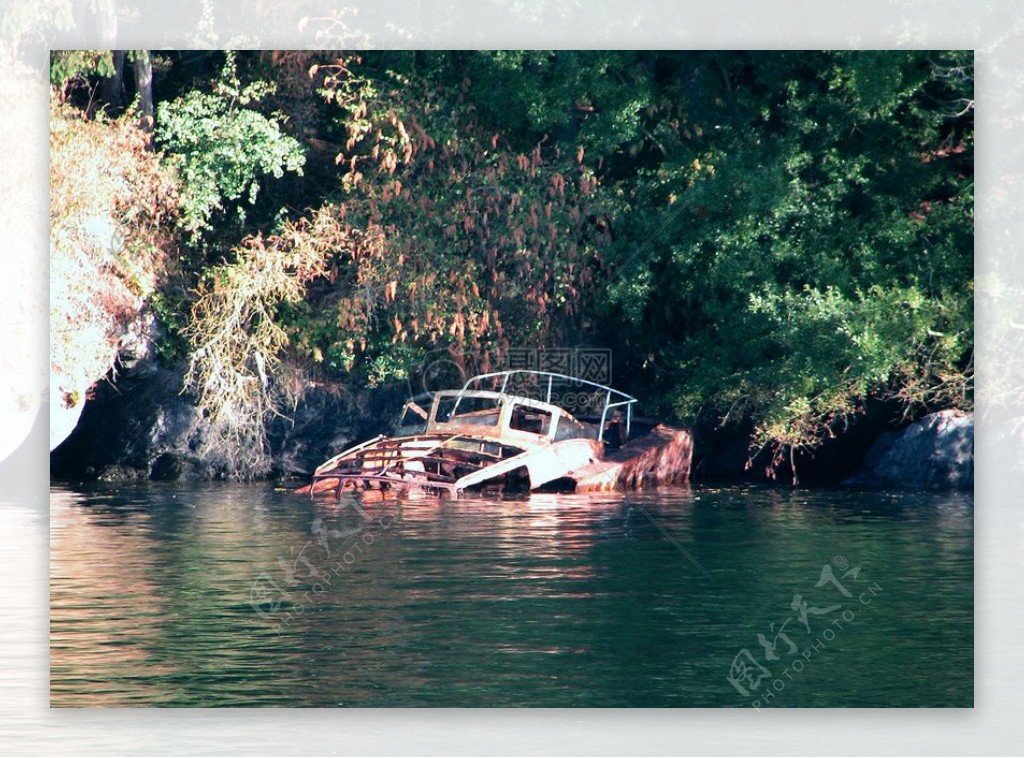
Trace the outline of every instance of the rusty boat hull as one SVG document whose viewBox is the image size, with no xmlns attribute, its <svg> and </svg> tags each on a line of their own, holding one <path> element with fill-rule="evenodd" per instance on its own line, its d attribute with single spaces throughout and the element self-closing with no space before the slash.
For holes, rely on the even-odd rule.
<svg viewBox="0 0 1024 758">
<path fill-rule="evenodd" d="M 312 496 L 340 496 L 347 491 L 413 492 L 456 497 L 464 493 L 480 491 L 532 491 L 546 489 L 589 491 L 637 488 L 648 484 L 688 483 L 693 443 L 689 431 L 651 424 L 634 424 L 631 412 L 635 399 L 604 386 L 583 382 L 602 395 L 601 413 L 587 420 L 552 402 L 555 378 L 581 385 L 580 379 L 542 372 L 512 371 L 474 377 L 461 389 L 436 393 L 428 412 L 413 399 L 406 404 L 421 421 L 422 429 L 409 434 L 379 436 L 344 451 L 317 467 L 310 483 L 295 492 Z M 523 393 L 521 385 L 509 386 L 510 378 L 524 374 L 541 387 L 540 398 Z M 481 380 L 500 379 L 500 388 L 478 390 Z"/>
</svg>

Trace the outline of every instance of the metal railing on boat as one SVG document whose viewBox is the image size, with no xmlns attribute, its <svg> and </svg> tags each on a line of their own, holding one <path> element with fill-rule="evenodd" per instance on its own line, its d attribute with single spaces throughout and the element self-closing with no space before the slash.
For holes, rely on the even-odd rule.
<svg viewBox="0 0 1024 758">
<path fill-rule="evenodd" d="M 459 393 L 469 391 L 473 384 L 490 379 L 501 379 L 501 386 L 499 393 L 503 395 L 509 394 L 508 389 L 510 379 L 518 375 L 538 380 L 547 379 L 545 402 L 551 404 L 555 379 L 573 385 L 583 385 L 593 388 L 590 393 L 604 392 L 605 396 L 601 416 L 598 439 L 603 442 L 605 427 L 609 410 L 626 405 L 626 437 L 630 436 L 632 417 L 632 405 L 637 402 L 636 398 L 606 385 L 559 373 L 524 369 L 512 369 L 503 371 L 486 373 L 468 379 Z M 614 396 L 616 401 L 612 402 Z"/>
</svg>

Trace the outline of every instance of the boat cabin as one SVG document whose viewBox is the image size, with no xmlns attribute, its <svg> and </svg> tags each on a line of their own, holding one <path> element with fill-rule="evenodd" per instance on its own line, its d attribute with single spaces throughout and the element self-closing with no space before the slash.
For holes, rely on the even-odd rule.
<svg viewBox="0 0 1024 758">
<path fill-rule="evenodd" d="M 515 370 L 474 376 L 460 390 L 447 390 L 419 396 L 405 403 L 399 427 L 400 434 L 457 434 L 477 437 L 484 436 L 523 446 L 544 445 L 571 439 L 593 439 L 615 448 L 629 438 L 632 425 L 632 408 L 635 398 L 603 385 L 549 372 Z M 570 397 L 573 405 L 583 408 L 579 418 L 553 400 Z M 487 383 L 494 385 L 501 384 L 494 390 L 475 389 Z M 420 405 L 429 399 L 429 410 Z"/>
<path fill-rule="evenodd" d="M 632 408 L 635 398 L 603 385 L 551 372 L 510 370 L 472 377 L 462 388 L 429 393 L 406 401 L 396 437 L 380 436 L 342 452 L 316 468 L 309 493 L 348 489 L 415 490 L 453 494 L 491 486 L 507 489 L 534 489 L 570 478 L 628 441 L 632 427 Z"/>
</svg>

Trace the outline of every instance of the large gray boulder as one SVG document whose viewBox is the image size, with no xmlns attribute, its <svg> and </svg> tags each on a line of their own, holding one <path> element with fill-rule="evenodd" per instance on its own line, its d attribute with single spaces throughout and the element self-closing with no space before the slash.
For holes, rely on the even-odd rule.
<svg viewBox="0 0 1024 758">
<path fill-rule="evenodd" d="M 922 491 L 973 490 L 974 476 L 974 415 L 952 410 L 948 410 L 927 415 L 900 432 L 884 432 L 869 449 L 860 471 L 844 483 L 853 486 L 880 487 Z"/>
</svg>

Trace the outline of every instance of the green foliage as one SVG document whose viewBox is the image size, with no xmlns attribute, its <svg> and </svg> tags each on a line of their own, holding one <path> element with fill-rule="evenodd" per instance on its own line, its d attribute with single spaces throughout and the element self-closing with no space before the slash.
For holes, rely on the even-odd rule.
<svg viewBox="0 0 1024 758">
<path fill-rule="evenodd" d="M 813 448 L 872 396 L 893 396 L 913 405 L 970 407 L 973 376 L 973 208 L 971 111 L 957 112 L 948 106 L 971 98 L 969 81 L 944 79 L 935 72 L 965 64 L 964 55 L 914 53 L 735 54 L 703 62 L 696 84 L 702 97 L 679 97 L 686 106 L 675 131 L 661 139 L 667 156 L 654 167 L 641 167 L 624 198 L 618 250 L 620 273 L 608 290 L 620 313 L 634 326 L 627 335 L 626 352 L 644 357 L 654 393 L 672 401 L 672 409 L 685 419 L 755 420 L 757 443 Z"/>
<path fill-rule="evenodd" d="M 178 170 L 183 184 L 181 226 L 197 240 L 201 232 L 212 230 L 215 214 L 229 209 L 226 204 L 245 199 L 250 205 L 255 203 L 261 178 L 268 175 L 279 178 L 287 171 L 301 174 L 305 159 L 300 143 L 281 132 L 280 115 L 268 117 L 251 106 L 273 91 L 273 84 L 266 82 L 253 82 L 242 86 L 238 78 L 234 54 L 229 53 L 220 78 L 210 92 L 195 90 L 157 107 L 158 141 L 167 153 L 169 162 Z M 245 211 L 242 204 L 233 204 L 238 221 L 245 221 Z"/>
<path fill-rule="evenodd" d="M 484 365 L 500 362 L 510 346 L 555 341 L 581 313 L 581 305 L 593 282 L 592 269 L 607 238 L 607 221 L 595 198 L 599 184 L 593 171 L 574 148 L 513 150 L 504 134 L 481 126 L 459 87 L 445 87 L 414 74 L 344 60 L 316 67 L 325 101 L 337 107 L 347 138 L 340 156 L 342 192 L 336 204 L 322 208 L 311 225 L 323 236 L 327 219 L 352 238 L 354 230 L 374 231 L 373 245 L 333 257 L 330 285 L 311 290 L 311 307 L 293 316 L 298 349 L 332 371 L 357 369 L 363 365 L 368 382 L 401 379 L 428 350 L 450 345 L 460 352 L 473 352 Z"/>
<path fill-rule="evenodd" d="M 973 58 L 957 51 L 719 52 L 548 51 L 370 52 L 357 56 L 294 52 L 262 53 L 167 55 L 156 73 L 157 144 L 182 181 L 180 232 L 206 255 L 179 258 L 180 278 L 151 301 L 171 334 L 165 354 L 181 355 L 183 335 L 189 339 L 192 385 L 219 423 L 221 448 L 246 447 L 250 459 L 227 459 L 226 468 L 247 475 L 266 469 L 264 420 L 287 411 L 303 383 L 294 370 L 324 381 L 380 384 L 401 380 L 432 351 L 472 352 L 483 367 L 500 365 L 512 346 L 605 345 L 615 350 L 613 382 L 644 399 L 647 413 L 715 426 L 740 421 L 755 426 L 753 444 L 781 451 L 817 446 L 873 398 L 897 399 L 910 414 L 924 408 L 971 407 L 973 394 Z M 103 75 L 98 50 L 54 55 L 52 76 Z M 307 158 L 284 124 L 312 147 Z M 302 182 L 268 182 L 286 174 L 306 176 Z"/>
<path fill-rule="evenodd" d="M 153 293 L 149 301 L 149 306 L 165 333 L 155 346 L 159 357 L 169 365 L 179 364 L 189 357 L 190 345 L 185 334 L 189 326 L 189 312 L 191 303 L 183 292 L 167 287 Z"/>
<path fill-rule="evenodd" d="M 49 75 L 51 85 L 63 91 L 71 80 L 92 76 L 109 77 L 115 74 L 110 51 L 98 50 L 67 50 L 65 51 L 51 51 Z"/>
</svg>

